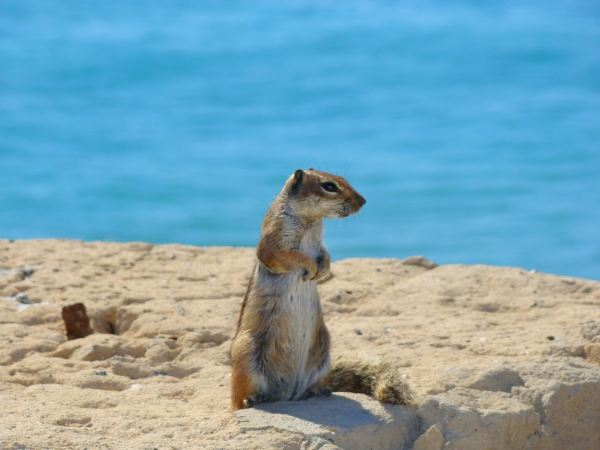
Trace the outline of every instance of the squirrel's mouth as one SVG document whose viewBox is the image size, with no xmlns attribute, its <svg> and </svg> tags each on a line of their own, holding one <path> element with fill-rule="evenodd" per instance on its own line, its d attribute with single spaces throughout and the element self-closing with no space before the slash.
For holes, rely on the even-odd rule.
<svg viewBox="0 0 600 450">
<path fill-rule="evenodd" d="M 343 204 L 340 212 L 340 216 L 345 218 L 352 214 L 357 213 L 360 209 L 360 207 L 355 207 L 351 205 L 346 203 L 347 204 Z"/>
</svg>

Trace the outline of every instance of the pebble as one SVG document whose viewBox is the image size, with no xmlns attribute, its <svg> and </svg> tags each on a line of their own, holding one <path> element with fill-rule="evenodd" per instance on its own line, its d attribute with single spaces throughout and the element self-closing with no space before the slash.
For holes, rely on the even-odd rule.
<svg viewBox="0 0 600 450">
<path fill-rule="evenodd" d="M 35 303 L 29 299 L 28 296 L 20 292 L 16 296 L 12 297 L 10 297 L 10 300 L 14 301 L 18 301 L 20 303 L 24 305 L 30 305 Z"/>
</svg>

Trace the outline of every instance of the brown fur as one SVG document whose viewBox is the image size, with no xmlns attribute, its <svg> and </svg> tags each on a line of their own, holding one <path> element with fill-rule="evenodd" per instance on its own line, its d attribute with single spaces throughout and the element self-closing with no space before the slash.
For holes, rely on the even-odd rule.
<svg viewBox="0 0 600 450">
<path fill-rule="evenodd" d="M 354 359 L 338 359 L 333 364 L 327 382 L 333 391 L 363 393 L 372 396 L 379 401 L 387 403 L 408 405 L 414 403 L 414 395 L 408 384 L 399 376 L 398 372 L 391 364 L 382 362 L 356 358 Z"/>
<path fill-rule="evenodd" d="M 329 334 L 324 323 L 316 281 L 329 273 L 330 257 L 322 242 L 323 218 L 341 218 L 357 212 L 366 202 L 343 177 L 309 169 L 308 171 L 297 170 L 289 179 L 268 210 L 262 225 L 262 233 L 257 249 L 257 261 L 242 306 L 235 338 L 231 348 L 232 368 L 231 400 L 234 410 L 265 402 L 303 399 L 316 395 L 331 395 L 327 382 L 341 391 L 347 386 L 375 396 L 383 401 L 398 399 L 404 401 L 399 392 L 408 392 L 401 382 L 396 393 L 388 384 L 398 382 L 387 367 L 374 365 L 371 373 L 366 367 L 337 365 L 330 375 Z M 380 375 L 375 374 L 379 367 Z"/>
</svg>

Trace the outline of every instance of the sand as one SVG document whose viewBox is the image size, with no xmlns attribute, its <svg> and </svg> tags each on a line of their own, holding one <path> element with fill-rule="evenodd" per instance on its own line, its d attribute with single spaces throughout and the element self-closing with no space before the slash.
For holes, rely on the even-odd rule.
<svg viewBox="0 0 600 450">
<path fill-rule="evenodd" d="M 305 434 L 268 426 L 263 429 L 241 427 L 229 408 L 230 367 L 228 353 L 246 286 L 255 261 L 253 248 L 204 247 L 54 240 L 0 241 L 0 449 L 75 449 L 311 448 Z M 531 411 L 539 416 L 532 448 L 553 448 L 549 414 L 533 400 L 527 375 L 538 366 L 540 375 L 550 367 L 565 367 L 574 384 L 587 379 L 593 396 L 600 393 L 600 282 L 546 274 L 509 267 L 451 265 L 437 266 L 423 258 L 398 259 L 349 259 L 332 263 L 332 277 L 319 285 L 327 325 L 332 336 L 332 355 L 368 355 L 395 363 L 414 388 L 424 409 L 417 413 L 426 420 L 432 398 L 440 404 L 461 394 L 511 396 L 524 401 L 531 397 Z M 63 306 L 84 302 L 95 333 L 82 339 L 67 341 L 61 311 Z M 495 367 L 509 368 L 525 381 L 480 390 L 478 375 Z M 593 422 L 600 414 L 600 406 L 590 405 L 585 416 Z M 440 432 L 449 443 L 452 429 L 448 426 Z M 409 446 L 427 430 L 416 430 Z M 590 429 L 589 445 L 595 445 L 596 433 Z"/>
</svg>

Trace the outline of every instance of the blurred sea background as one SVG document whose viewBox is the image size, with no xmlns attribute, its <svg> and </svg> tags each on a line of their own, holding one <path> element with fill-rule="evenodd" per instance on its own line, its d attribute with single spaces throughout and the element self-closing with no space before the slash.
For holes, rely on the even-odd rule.
<svg viewBox="0 0 600 450">
<path fill-rule="evenodd" d="M 12 239 L 51 238 L 241 246 L 256 246 L 266 208 L 295 169 L 312 167 L 345 176 L 369 201 L 359 215 L 326 224 L 326 242 L 334 260 L 350 257 L 406 257 L 419 253 L 441 264 L 453 263 L 505 265 L 600 280 L 600 4 L 597 0 L 411 1 L 115 1 L 1 0 L 0 5 L 0 237 Z"/>
</svg>

